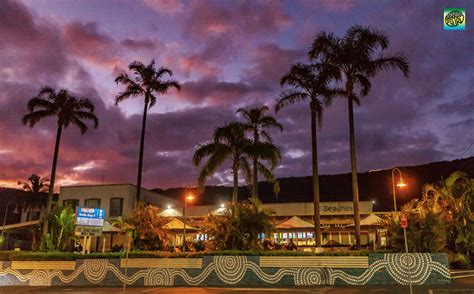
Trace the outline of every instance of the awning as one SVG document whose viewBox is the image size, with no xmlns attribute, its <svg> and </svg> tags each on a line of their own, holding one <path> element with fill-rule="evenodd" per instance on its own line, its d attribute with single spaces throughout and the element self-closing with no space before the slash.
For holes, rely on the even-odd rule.
<svg viewBox="0 0 474 294">
<path fill-rule="evenodd" d="M 288 220 L 277 225 L 276 228 L 280 229 L 284 229 L 303 228 L 314 228 L 314 225 L 308 222 L 307 222 L 296 216 L 293 216 Z"/>
<path fill-rule="evenodd" d="M 374 226 L 381 225 L 382 219 L 374 214 L 370 214 L 365 218 L 361 220 L 360 225 L 363 226 Z"/>
<path fill-rule="evenodd" d="M 120 233 L 122 232 L 121 229 L 118 228 L 112 225 L 111 224 L 110 222 L 106 221 L 104 221 L 103 228 L 102 227 L 102 232 L 107 233 Z"/>
<path fill-rule="evenodd" d="M 35 220 L 33 221 L 24 222 L 13 224 L 6 225 L 3 227 L 4 226 L 0 226 L 0 230 L 1 232 L 4 228 L 5 231 L 13 229 L 22 228 L 30 226 L 37 225 L 39 224 L 39 220 Z"/>
<path fill-rule="evenodd" d="M 360 221 L 360 226 L 382 226 L 382 218 L 381 218 L 374 214 L 371 214 L 369 215 Z M 354 227 L 354 223 L 353 222 L 347 227 Z"/>
<path fill-rule="evenodd" d="M 163 226 L 164 229 L 173 230 L 183 230 L 184 226 L 184 223 L 180 220 L 175 218 L 170 221 L 170 222 Z M 198 230 L 197 228 L 186 225 L 186 230 Z"/>
</svg>

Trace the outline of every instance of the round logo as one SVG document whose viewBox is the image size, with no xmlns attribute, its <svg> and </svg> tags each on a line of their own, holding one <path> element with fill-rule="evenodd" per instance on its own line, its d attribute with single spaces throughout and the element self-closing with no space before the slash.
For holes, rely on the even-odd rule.
<svg viewBox="0 0 474 294">
<path fill-rule="evenodd" d="M 446 25 L 450 27 L 456 27 L 462 24 L 464 21 L 465 16 L 464 15 L 461 11 L 457 10 L 453 10 L 446 14 L 444 20 Z"/>
</svg>

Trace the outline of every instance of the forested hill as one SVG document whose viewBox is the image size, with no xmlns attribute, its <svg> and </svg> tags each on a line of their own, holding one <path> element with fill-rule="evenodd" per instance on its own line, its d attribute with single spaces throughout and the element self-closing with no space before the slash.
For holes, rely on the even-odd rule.
<svg viewBox="0 0 474 294">
<path fill-rule="evenodd" d="M 416 166 L 399 167 L 402 171 L 407 186 L 403 188 L 397 188 L 397 203 L 402 204 L 413 198 L 419 198 L 424 184 L 437 182 L 447 177 L 454 171 L 463 171 L 474 178 L 474 157 L 456 160 L 437 162 Z M 393 208 L 391 169 L 359 173 L 360 200 L 376 201 L 375 207 L 376 211 L 387 211 Z M 311 176 L 301 177 L 279 178 L 281 191 L 278 197 L 274 196 L 272 185 L 265 182 L 259 182 L 259 195 L 263 202 L 301 202 L 312 201 L 312 191 Z M 352 201 L 351 174 L 347 174 L 327 175 L 320 176 L 321 201 Z M 203 195 L 198 196 L 195 204 L 214 204 L 231 199 L 232 187 L 218 186 L 207 186 Z M 168 189 L 155 189 L 155 191 L 174 197 L 182 197 L 184 188 L 172 188 Z M 246 199 L 251 195 L 248 187 L 239 187 L 239 199 Z"/>
</svg>

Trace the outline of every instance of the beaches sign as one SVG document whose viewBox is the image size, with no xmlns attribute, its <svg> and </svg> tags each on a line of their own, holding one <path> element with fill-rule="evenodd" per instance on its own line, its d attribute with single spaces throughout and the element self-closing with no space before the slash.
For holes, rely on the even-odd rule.
<svg viewBox="0 0 474 294">
<path fill-rule="evenodd" d="M 353 213 L 353 203 L 351 202 L 325 202 L 320 203 L 321 212 L 328 214 L 348 214 Z"/>
</svg>

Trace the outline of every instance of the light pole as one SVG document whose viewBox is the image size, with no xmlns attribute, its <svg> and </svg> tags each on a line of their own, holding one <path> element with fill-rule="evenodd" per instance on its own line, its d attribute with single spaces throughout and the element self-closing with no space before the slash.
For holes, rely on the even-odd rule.
<svg viewBox="0 0 474 294">
<path fill-rule="evenodd" d="M 183 213 L 183 239 L 182 248 L 182 252 L 185 252 L 185 248 L 186 244 L 185 245 L 186 239 L 186 205 L 187 201 L 191 201 L 190 202 L 195 198 L 193 194 L 189 193 L 185 196 L 184 200 Z"/>
<path fill-rule="evenodd" d="M 19 213 L 18 209 L 18 205 L 16 202 L 12 201 L 8 201 L 5 211 L 3 223 L 1 238 L 2 245 L 2 249 L 4 249 L 5 243 L 4 236 L 6 220 L 8 212 L 8 207 L 11 205 L 9 204 L 14 204 L 15 206 L 15 208 L 13 212 L 14 214 L 18 214 Z"/>
<path fill-rule="evenodd" d="M 402 174 L 401 170 L 397 168 L 393 168 L 392 171 L 392 182 L 393 194 L 394 208 L 394 212 L 397 212 L 396 195 L 396 186 L 401 187 L 405 187 L 406 185 L 406 183 L 404 183 Z M 400 179 L 399 183 L 395 184 L 395 171 L 398 171 Z"/>
</svg>

